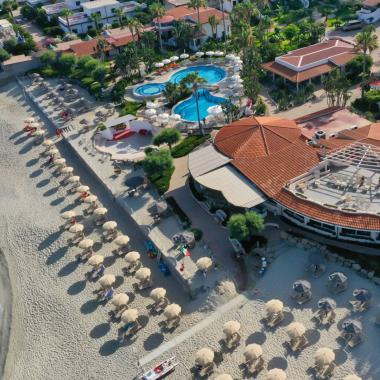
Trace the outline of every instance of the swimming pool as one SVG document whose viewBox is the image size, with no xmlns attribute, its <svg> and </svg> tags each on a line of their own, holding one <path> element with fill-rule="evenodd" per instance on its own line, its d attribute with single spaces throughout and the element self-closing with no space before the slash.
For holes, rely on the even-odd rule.
<svg viewBox="0 0 380 380">
<path fill-rule="evenodd" d="M 198 92 L 198 103 L 199 107 L 200 121 L 208 116 L 208 111 L 207 111 L 209 107 L 222 104 L 228 101 L 226 98 L 218 97 L 211 94 L 208 90 L 204 89 L 200 89 Z M 195 122 L 199 121 L 198 120 L 195 95 L 194 93 L 191 97 L 177 104 L 173 109 L 173 113 L 181 115 L 181 119 L 188 121 Z"/>
<path fill-rule="evenodd" d="M 210 85 L 215 84 L 225 78 L 227 74 L 225 70 L 219 67 L 213 66 L 192 66 L 179 71 L 170 77 L 169 82 L 177 84 L 184 78 L 191 73 L 196 72 L 201 78 L 205 79 L 206 83 Z M 167 82 L 162 83 L 149 83 L 138 86 L 134 90 L 135 95 L 142 97 L 153 97 L 159 95 L 164 89 Z"/>
</svg>

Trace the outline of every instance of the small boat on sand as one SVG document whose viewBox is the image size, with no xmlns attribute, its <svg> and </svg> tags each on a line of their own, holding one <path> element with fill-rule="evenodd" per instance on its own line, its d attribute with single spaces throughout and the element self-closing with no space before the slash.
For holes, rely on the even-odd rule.
<svg viewBox="0 0 380 380">
<path fill-rule="evenodd" d="M 164 378 L 165 376 L 175 370 L 175 366 L 179 364 L 176 360 L 175 356 L 172 357 L 158 364 L 153 368 L 144 373 L 139 379 L 140 380 L 156 380 Z"/>
</svg>

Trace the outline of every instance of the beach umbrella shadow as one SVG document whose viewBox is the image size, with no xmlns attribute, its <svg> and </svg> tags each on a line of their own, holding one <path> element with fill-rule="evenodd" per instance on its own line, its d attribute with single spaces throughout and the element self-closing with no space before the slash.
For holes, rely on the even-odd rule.
<svg viewBox="0 0 380 380">
<path fill-rule="evenodd" d="M 26 166 L 29 167 L 36 165 L 39 160 L 39 158 L 35 158 L 30 160 L 26 163 Z"/>
<path fill-rule="evenodd" d="M 311 346 L 315 344 L 319 341 L 320 337 L 320 332 L 316 329 L 309 329 L 311 330 L 307 330 L 305 334 L 306 337 L 308 342 L 306 346 L 307 347 Z"/>
<path fill-rule="evenodd" d="M 101 242 L 95 242 L 92 248 L 92 249 L 94 252 L 98 252 L 102 247 L 103 246 Z"/>
<path fill-rule="evenodd" d="M 115 263 L 116 259 L 116 258 L 113 254 L 112 256 L 108 256 L 104 258 L 104 265 L 106 268 L 111 266 Z"/>
<path fill-rule="evenodd" d="M 54 264 L 64 257 L 67 251 L 67 247 L 62 247 L 58 249 L 58 250 L 54 252 L 47 258 L 46 263 L 48 265 L 52 265 Z"/>
<path fill-rule="evenodd" d="M 114 286 L 115 290 L 116 289 L 121 286 L 124 282 L 124 277 L 122 276 L 116 276 L 116 280 Z"/>
<path fill-rule="evenodd" d="M 23 154 L 21 155 L 28 153 L 32 148 L 34 144 L 32 143 L 34 142 L 31 142 L 29 143 L 22 148 L 19 152 L 19 154 Z"/>
<path fill-rule="evenodd" d="M 29 175 L 30 178 L 35 178 L 39 176 L 43 173 L 43 170 L 42 169 L 38 169 L 36 170 Z"/>
<path fill-rule="evenodd" d="M 139 323 L 142 328 L 146 327 L 149 321 L 149 317 L 146 315 L 139 315 L 138 320 Z"/>
<path fill-rule="evenodd" d="M 94 312 L 99 306 L 100 305 L 98 300 L 94 299 L 91 299 L 83 304 L 80 309 L 81 313 L 84 314 L 89 314 Z"/>
<path fill-rule="evenodd" d="M 131 303 L 135 300 L 136 296 L 134 292 L 124 292 L 128 295 L 129 299 L 129 303 Z"/>
<path fill-rule="evenodd" d="M 47 248 L 55 242 L 59 237 L 62 234 L 63 230 L 59 230 L 55 232 L 46 237 L 39 245 L 38 248 L 39 251 Z"/>
<path fill-rule="evenodd" d="M 162 344 L 164 339 L 164 335 L 161 333 L 157 333 L 159 332 L 151 334 L 144 342 L 143 345 L 145 350 L 148 351 L 149 351 L 153 350 Z"/>
<path fill-rule="evenodd" d="M 286 370 L 288 366 L 288 363 L 286 359 L 282 357 L 274 357 L 269 361 L 267 365 L 267 369 L 270 370 L 276 368 L 283 369 L 281 370 Z"/>
<path fill-rule="evenodd" d="M 246 345 L 254 343 L 261 345 L 263 345 L 266 340 L 266 336 L 265 333 L 261 332 L 256 332 L 252 334 L 246 339 Z"/>
<path fill-rule="evenodd" d="M 109 356 L 115 353 L 119 347 L 119 343 L 118 340 L 114 339 L 104 343 L 100 348 L 99 352 L 101 356 Z"/>
<path fill-rule="evenodd" d="M 69 287 L 67 291 L 68 294 L 71 295 L 76 295 L 83 291 L 85 288 L 87 283 L 86 280 L 81 280 L 77 282 L 76 282 Z M 84 307 L 82 306 L 87 305 L 85 304 L 81 306 Z"/>
<path fill-rule="evenodd" d="M 42 181 L 38 182 L 36 186 L 39 188 L 46 186 L 50 181 L 49 179 L 43 179 L 45 180 L 40 180 Z"/>
<path fill-rule="evenodd" d="M 25 132 L 21 130 L 22 131 L 19 131 L 13 134 L 9 137 L 9 140 L 13 140 L 20 136 L 24 134 Z"/>
<path fill-rule="evenodd" d="M 336 349 L 334 350 L 333 350 L 335 354 L 335 362 L 337 366 L 344 364 L 347 361 L 348 357 L 347 352 L 346 352 L 342 349 Z"/>
<path fill-rule="evenodd" d="M 92 329 L 90 333 L 90 337 L 94 339 L 98 339 L 106 335 L 110 330 L 110 325 L 107 323 L 103 323 L 96 326 Z"/>
<path fill-rule="evenodd" d="M 52 188 L 43 193 L 43 196 L 49 196 L 53 195 L 58 192 L 59 188 L 57 187 L 53 188 Z"/>
<path fill-rule="evenodd" d="M 60 197 L 58 198 L 57 198 L 51 202 L 50 201 L 50 205 L 54 206 L 58 205 L 64 201 L 64 197 Z"/>
<path fill-rule="evenodd" d="M 78 267 L 79 265 L 78 261 L 74 260 L 76 261 L 72 261 L 67 264 L 59 270 L 58 275 L 60 277 L 64 277 L 69 275 L 75 271 Z"/>
<path fill-rule="evenodd" d="M 22 137 L 17 139 L 18 140 L 14 141 L 14 144 L 17 145 L 21 144 L 28 140 L 29 136 L 26 135 Z M 10 140 L 12 137 L 12 136 L 16 135 L 15 134 L 11 136 Z M 22 131 L 21 133 L 23 133 Z"/>
<path fill-rule="evenodd" d="M 284 318 L 282 322 L 281 323 L 282 326 L 286 326 L 293 322 L 294 321 L 294 317 L 292 313 L 288 311 L 284 311 L 283 316 L 284 314 Z"/>
<path fill-rule="evenodd" d="M 61 213 L 65 212 L 66 211 L 70 211 L 74 209 L 74 207 L 75 209 L 77 205 L 73 203 L 74 204 L 70 204 L 61 209 Z"/>
</svg>

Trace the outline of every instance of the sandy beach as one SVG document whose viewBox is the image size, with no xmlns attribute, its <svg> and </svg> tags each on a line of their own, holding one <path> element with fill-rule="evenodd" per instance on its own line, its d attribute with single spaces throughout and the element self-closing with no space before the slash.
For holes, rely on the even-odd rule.
<svg viewBox="0 0 380 380">
<path fill-rule="evenodd" d="M 4 179 L 0 182 L 0 280 L 12 286 L 0 288 L 0 301 L 2 305 L 0 367 L 6 356 L 3 378 L 7 380 L 36 379 L 96 379 L 113 378 L 134 379 L 139 372 L 138 361 L 147 369 L 160 360 L 175 354 L 179 364 L 169 378 L 174 380 L 191 379 L 195 352 L 206 345 L 216 351 L 217 365 L 212 379 L 219 373 L 228 373 L 236 379 L 244 378 L 241 366 L 245 345 L 251 343 L 262 344 L 265 367 L 257 378 L 262 380 L 269 369 L 277 367 L 285 369 L 289 380 L 301 380 L 313 378 L 308 368 L 313 365 L 313 354 L 318 348 L 326 346 L 334 349 L 337 367 L 334 378 L 341 379 L 352 371 L 367 380 L 380 379 L 380 366 L 378 360 L 378 328 L 373 322 L 380 300 L 380 288 L 350 269 L 328 261 L 326 273 L 317 280 L 304 272 L 310 252 L 284 243 L 277 258 L 254 288 L 231 299 L 211 292 L 206 299 L 190 300 L 183 292 L 173 277 L 164 277 L 155 262 L 143 255 L 143 264 L 151 268 L 154 285 L 166 288 L 168 299 L 181 305 L 183 313 L 180 326 L 171 334 L 161 330 L 163 315 L 149 314 L 149 291 L 135 292 L 133 277 L 122 275 L 123 260 L 115 258 L 112 252 L 116 247 L 113 243 L 101 243 L 100 232 L 88 217 L 81 217 L 84 206 L 75 203 L 76 195 L 69 195 L 51 169 L 46 166 L 46 159 L 39 156 L 43 148 L 35 146 L 20 130 L 26 117 L 34 115 L 36 109 L 26 101 L 19 86 L 13 82 L 0 88 L 0 176 Z M 76 263 L 77 247 L 67 247 L 68 233 L 61 229 L 62 221 L 60 213 L 74 209 L 85 226 L 85 234 L 96 242 L 93 250 L 105 256 L 106 273 L 116 274 L 116 292 L 126 292 L 130 297 L 130 306 L 139 310 L 142 328 L 135 339 L 120 345 L 116 342 L 118 325 L 107 322 L 110 305 L 97 302 L 92 292 L 97 288 L 96 283 L 85 281 L 85 274 L 89 269 L 88 265 Z M 125 212 L 118 209 L 111 197 L 101 191 L 98 180 L 71 152 L 63 142 L 56 145 L 67 162 L 98 197 L 101 202 L 109 211 L 109 219 L 116 220 L 121 231 L 130 236 L 133 249 L 144 252 L 144 237 L 137 226 Z M 311 321 L 318 299 L 329 295 L 326 284 L 328 274 L 336 270 L 343 270 L 349 276 L 349 289 L 335 298 L 337 302 L 337 322 L 328 329 L 318 328 Z M 364 326 L 364 340 L 357 348 L 349 349 L 338 339 L 341 323 L 348 315 L 360 319 Z M 283 345 L 286 339 L 286 327 L 293 321 L 301 322 L 306 326 L 309 343 L 299 355 L 291 355 Z M 278 328 L 269 330 L 262 323 L 265 302 L 273 298 L 280 298 L 285 304 L 285 320 Z M 241 323 L 241 344 L 232 352 L 223 351 L 221 344 L 223 324 L 233 318 Z M 356 287 L 367 287 L 373 294 L 373 306 L 367 313 L 351 313 L 348 303 Z M 307 278 L 312 284 L 313 299 L 303 306 L 297 306 L 290 297 L 292 283 L 299 278 Z M 6 343 L 8 330 L 10 334 L 8 350 Z"/>
</svg>

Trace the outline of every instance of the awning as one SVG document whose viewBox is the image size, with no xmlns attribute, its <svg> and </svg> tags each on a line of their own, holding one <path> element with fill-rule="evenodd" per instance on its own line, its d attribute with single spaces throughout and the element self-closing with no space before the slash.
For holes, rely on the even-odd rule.
<svg viewBox="0 0 380 380">
<path fill-rule="evenodd" d="M 230 158 L 220 153 L 215 149 L 213 145 L 209 145 L 199 149 L 189 154 L 188 165 L 191 175 L 195 178 L 199 176 L 221 167 L 225 165 L 230 162 Z"/>
<path fill-rule="evenodd" d="M 127 115 L 114 119 L 108 120 L 104 123 L 107 128 L 124 123 L 126 124 L 130 122 L 131 121 L 136 120 L 136 117 L 132 115 Z"/>
<path fill-rule="evenodd" d="M 195 178 L 198 183 L 207 188 L 220 191 L 228 202 L 236 207 L 251 208 L 265 202 L 267 199 L 263 193 L 249 182 L 245 177 L 232 167 L 227 165 Z"/>
</svg>

